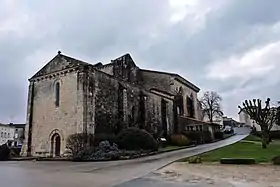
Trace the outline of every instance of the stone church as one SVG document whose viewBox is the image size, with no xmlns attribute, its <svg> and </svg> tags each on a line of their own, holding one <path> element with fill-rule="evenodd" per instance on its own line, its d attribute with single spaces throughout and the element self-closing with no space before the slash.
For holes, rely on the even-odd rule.
<svg viewBox="0 0 280 187">
<path fill-rule="evenodd" d="M 179 117 L 184 116 L 189 119 L 198 119 L 199 117 L 197 94 L 200 89 L 196 86 L 178 74 L 142 69 L 137 66 L 130 55 L 126 54 L 114 60 L 107 64 L 98 63 L 94 65 L 59 53 L 29 80 L 27 119 L 25 137 L 25 142 L 22 149 L 22 155 L 45 156 L 58 156 L 63 154 L 66 149 L 66 142 L 67 138 L 70 134 L 83 132 L 96 134 L 99 133 L 112 133 L 116 134 L 124 128 L 134 126 L 145 129 L 158 137 L 166 137 L 171 134 L 184 130 L 180 122 Z"/>
</svg>

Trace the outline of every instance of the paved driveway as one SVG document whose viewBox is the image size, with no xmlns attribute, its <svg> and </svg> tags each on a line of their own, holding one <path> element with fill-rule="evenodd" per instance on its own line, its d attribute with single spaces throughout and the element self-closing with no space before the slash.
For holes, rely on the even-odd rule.
<svg viewBox="0 0 280 187">
<path fill-rule="evenodd" d="M 87 187 L 91 186 L 98 187 L 106 187 L 118 185 L 123 187 L 127 186 L 132 186 L 135 184 L 133 179 L 139 178 L 182 157 L 190 156 L 211 150 L 231 144 L 238 141 L 246 136 L 249 131 L 243 128 L 235 130 L 238 134 L 225 140 L 209 144 L 202 145 L 195 147 L 148 157 L 124 161 L 100 162 L 86 162 L 82 163 L 66 162 L 58 162 L 54 161 L 50 162 L 35 162 L 31 161 L 9 162 L 4 162 L 0 163 L 0 176 L 1 186 L 20 187 Z M 140 178 L 136 180 L 138 186 L 143 184 Z M 126 183 L 124 182 L 131 181 L 133 182 Z"/>
</svg>

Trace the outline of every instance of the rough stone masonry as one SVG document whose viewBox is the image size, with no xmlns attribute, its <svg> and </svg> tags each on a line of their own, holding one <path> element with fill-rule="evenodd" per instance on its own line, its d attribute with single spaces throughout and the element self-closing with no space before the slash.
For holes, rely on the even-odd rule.
<svg viewBox="0 0 280 187">
<path fill-rule="evenodd" d="M 31 78 L 29 87 L 28 100 L 27 119 L 24 144 L 22 150 L 22 155 L 45 156 L 61 156 L 66 150 L 66 139 L 70 134 L 84 132 L 96 134 L 99 133 L 109 133 L 116 134 L 126 127 L 137 127 L 145 129 L 157 137 L 166 137 L 171 134 L 176 133 L 182 130 L 178 124 L 178 116 L 187 116 L 195 119 L 199 116 L 198 111 L 197 94 L 200 89 L 177 74 L 141 69 L 137 67 L 130 55 L 126 54 L 114 60 L 107 64 L 98 63 L 94 65 L 70 57 L 59 53 Z"/>
</svg>

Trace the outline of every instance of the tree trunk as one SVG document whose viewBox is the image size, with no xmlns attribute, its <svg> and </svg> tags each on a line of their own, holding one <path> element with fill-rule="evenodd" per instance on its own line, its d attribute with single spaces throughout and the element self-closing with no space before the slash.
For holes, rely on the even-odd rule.
<svg viewBox="0 0 280 187">
<path fill-rule="evenodd" d="M 272 140 L 268 132 L 267 141 L 267 145 L 269 145 L 270 144 Z"/>
<path fill-rule="evenodd" d="M 267 148 L 267 146 L 269 143 L 268 133 L 265 131 L 263 131 L 262 134 L 262 148 L 265 149 Z"/>
<path fill-rule="evenodd" d="M 263 137 L 262 140 L 262 148 L 265 149 L 267 148 L 267 143 L 265 139 Z"/>
</svg>

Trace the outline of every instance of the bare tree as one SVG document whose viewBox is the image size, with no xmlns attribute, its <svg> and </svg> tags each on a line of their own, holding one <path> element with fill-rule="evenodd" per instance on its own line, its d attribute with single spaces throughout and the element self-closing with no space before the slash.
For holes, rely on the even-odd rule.
<svg viewBox="0 0 280 187">
<path fill-rule="evenodd" d="M 246 99 L 244 103 L 243 101 L 243 107 L 238 106 L 240 110 L 244 112 L 249 115 L 251 119 L 255 121 L 257 125 L 261 127 L 262 147 L 262 148 L 266 148 L 270 141 L 269 134 L 274 124 L 280 125 L 279 124 L 280 107 L 274 107 L 270 105 L 270 98 L 268 98 L 265 102 L 265 103 L 264 107 L 263 107 L 260 99 L 247 100 Z"/>
<path fill-rule="evenodd" d="M 223 113 L 221 109 L 221 104 L 220 104 L 222 100 L 221 96 L 216 92 L 212 91 L 206 91 L 200 101 L 202 108 L 203 116 L 207 116 L 208 117 L 210 122 L 213 122 L 214 117 L 219 116 L 223 116 Z"/>
</svg>

